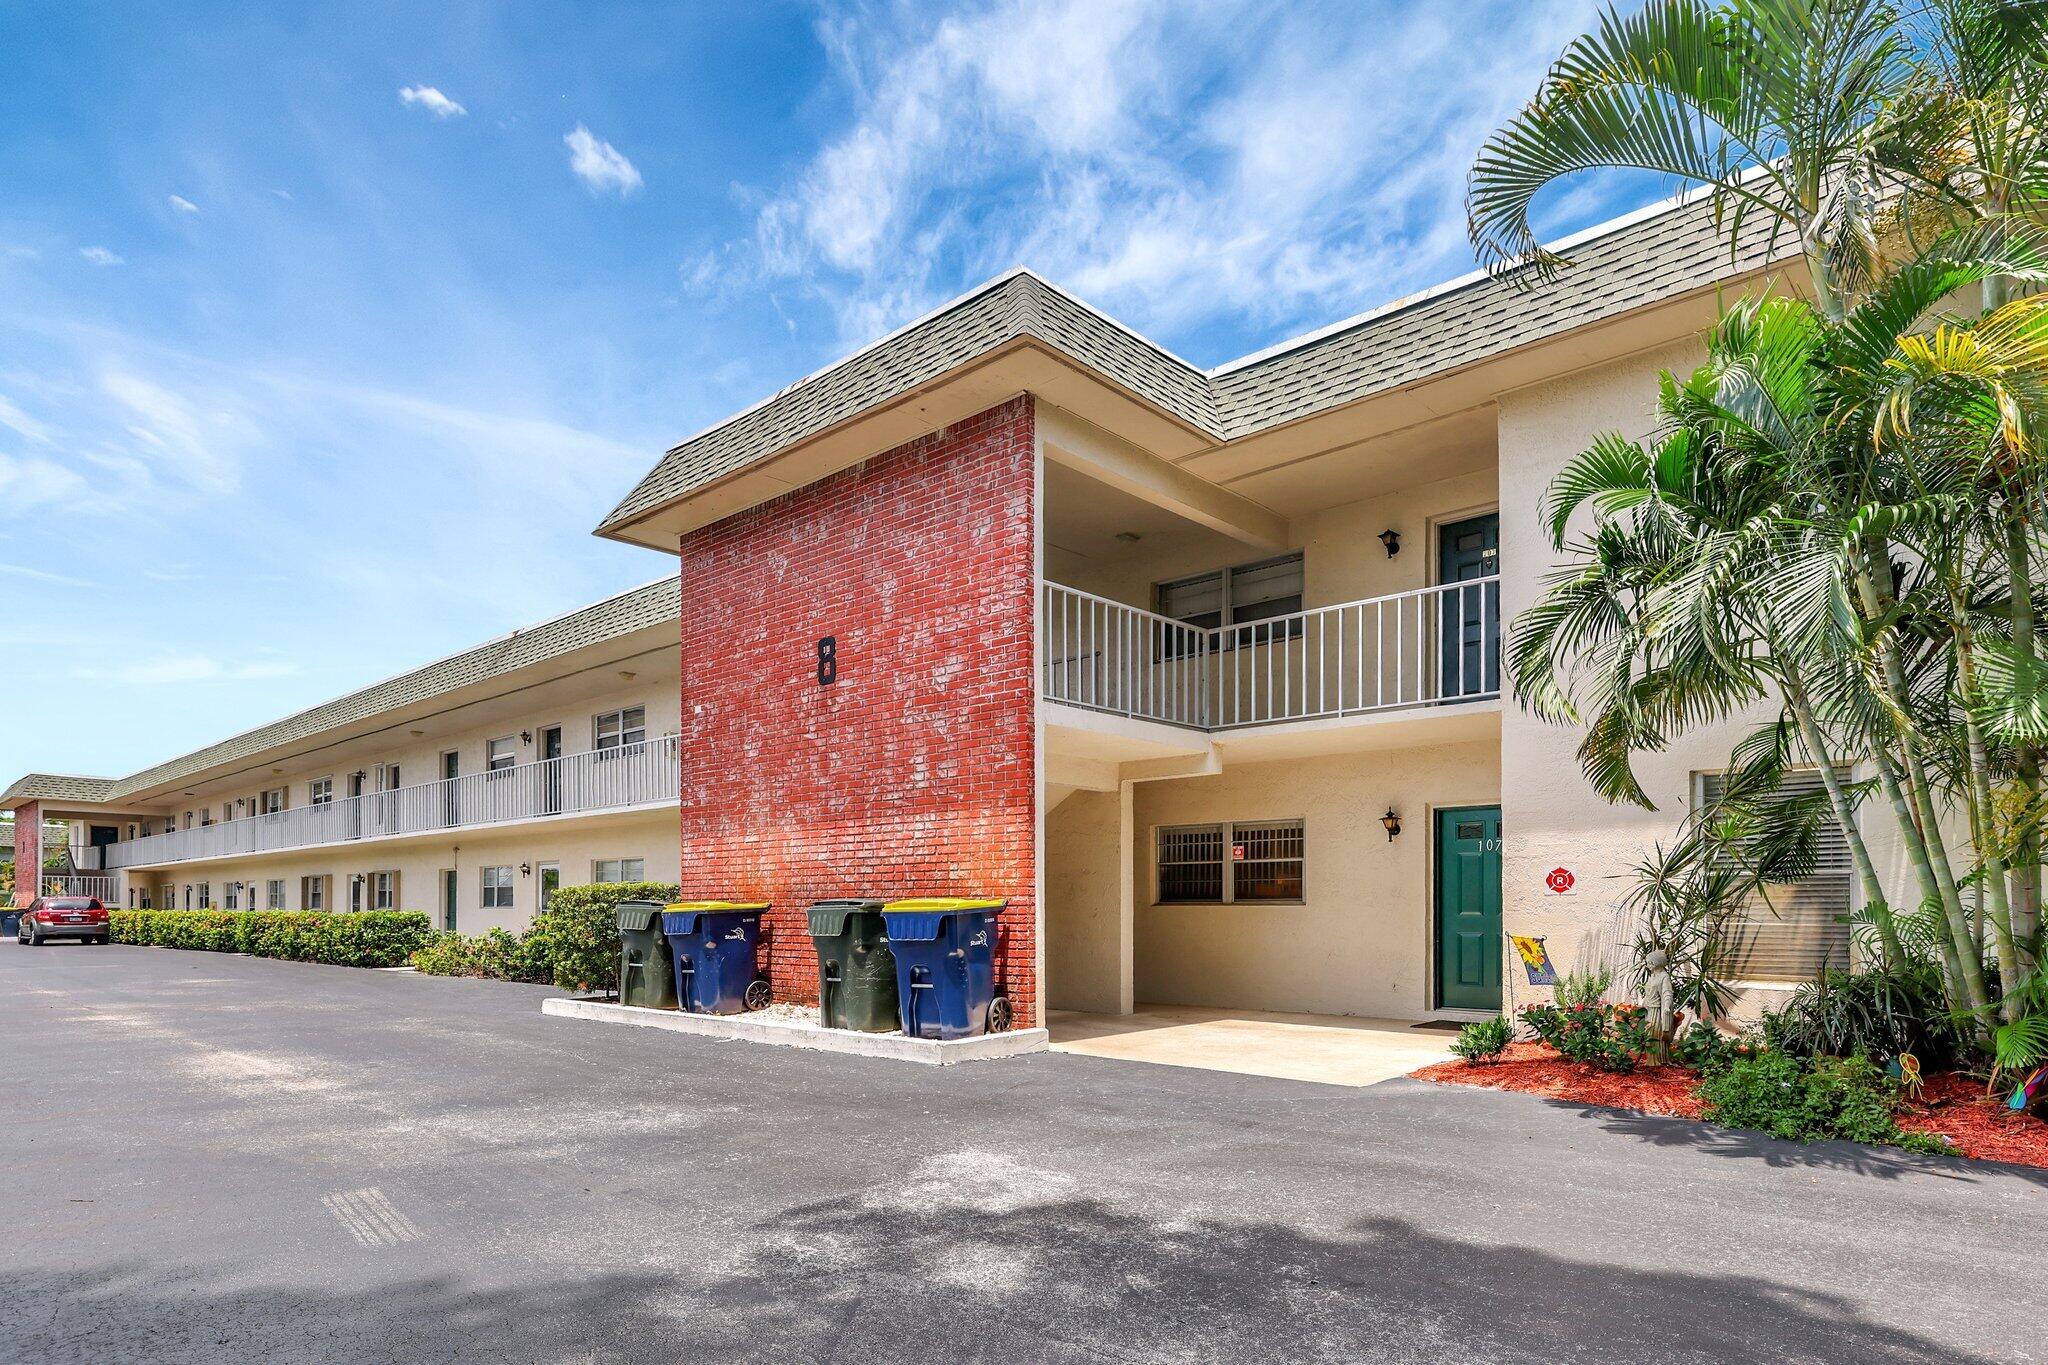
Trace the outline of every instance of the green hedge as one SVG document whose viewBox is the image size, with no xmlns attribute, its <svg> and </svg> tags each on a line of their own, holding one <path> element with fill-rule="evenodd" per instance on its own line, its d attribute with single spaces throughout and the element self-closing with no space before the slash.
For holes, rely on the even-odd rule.
<svg viewBox="0 0 2048 1365">
<path fill-rule="evenodd" d="M 191 950 L 246 953 L 256 956 L 348 966 L 379 967 L 403 965 L 431 936 L 430 918 L 426 913 L 406 911 L 328 912 L 319 911 L 115 910 L 109 913 L 114 942 Z"/>
<path fill-rule="evenodd" d="M 427 974 L 475 976 L 518 981 L 549 982 L 566 991 L 616 992 L 620 945 L 616 924 L 616 906 L 622 900 L 642 900 L 665 904 L 677 900 L 680 890 L 676 885 L 644 882 L 598 884 L 557 888 L 548 906 L 521 936 L 497 928 L 475 937 L 441 932 L 419 946 L 410 959 L 415 969 Z"/>
<path fill-rule="evenodd" d="M 482 977 L 492 979 L 543 983 L 552 980 L 552 966 L 536 954 L 530 935 L 515 935 L 502 928 L 493 928 L 476 937 L 448 931 L 437 932 L 409 958 L 414 969 L 429 975 Z"/>
</svg>

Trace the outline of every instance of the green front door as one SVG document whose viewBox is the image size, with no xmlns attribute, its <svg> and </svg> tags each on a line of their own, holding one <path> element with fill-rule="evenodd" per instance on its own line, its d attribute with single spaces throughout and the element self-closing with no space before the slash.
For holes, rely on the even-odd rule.
<svg viewBox="0 0 2048 1365">
<path fill-rule="evenodd" d="M 1502 1003 L 1501 826 L 1498 806 L 1444 808 L 1436 812 L 1438 1006 L 1442 1008 L 1498 1010 Z"/>
</svg>

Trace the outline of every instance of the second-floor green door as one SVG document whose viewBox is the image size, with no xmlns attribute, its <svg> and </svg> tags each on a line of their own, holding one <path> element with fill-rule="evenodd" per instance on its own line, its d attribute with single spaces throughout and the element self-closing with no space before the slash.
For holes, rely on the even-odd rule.
<svg viewBox="0 0 2048 1365">
<path fill-rule="evenodd" d="M 1499 584 L 1494 579 L 1499 567 L 1499 518 L 1496 512 L 1443 525 L 1439 529 L 1439 584 L 1473 583 L 1470 587 L 1446 591 L 1440 599 L 1440 675 L 1437 694 L 1442 699 L 1490 695 L 1499 692 Z"/>
</svg>

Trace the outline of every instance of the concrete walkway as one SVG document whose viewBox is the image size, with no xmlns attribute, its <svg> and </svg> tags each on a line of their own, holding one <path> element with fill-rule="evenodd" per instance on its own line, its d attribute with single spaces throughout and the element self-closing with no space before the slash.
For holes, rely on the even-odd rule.
<svg viewBox="0 0 2048 1365">
<path fill-rule="evenodd" d="M 1140 1005 L 1133 1015 L 1117 1015 L 1054 1011 L 1048 1020 L 1053 1050 L 1080 1055 L 1347 1086 L 1364 1086 L 1395 1078 L 1450 1056 L 1448 1032 L 1419 1029 L 1404 1021 L 1163 1005 Z"/>
</svg>

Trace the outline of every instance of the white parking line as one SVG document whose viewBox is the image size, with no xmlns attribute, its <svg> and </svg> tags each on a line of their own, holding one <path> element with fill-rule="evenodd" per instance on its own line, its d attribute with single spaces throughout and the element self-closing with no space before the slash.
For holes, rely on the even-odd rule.
<svg viewBox="0 0 2048 1365">
<path fill-rule="evenodd" d="M 385 1247 L 420 1240 L 424 1234 L 377 1189 L 369 1188 L 323 1195 L 322 1203 L 336 1220 L 364 1247 Z"/>
</svg>

